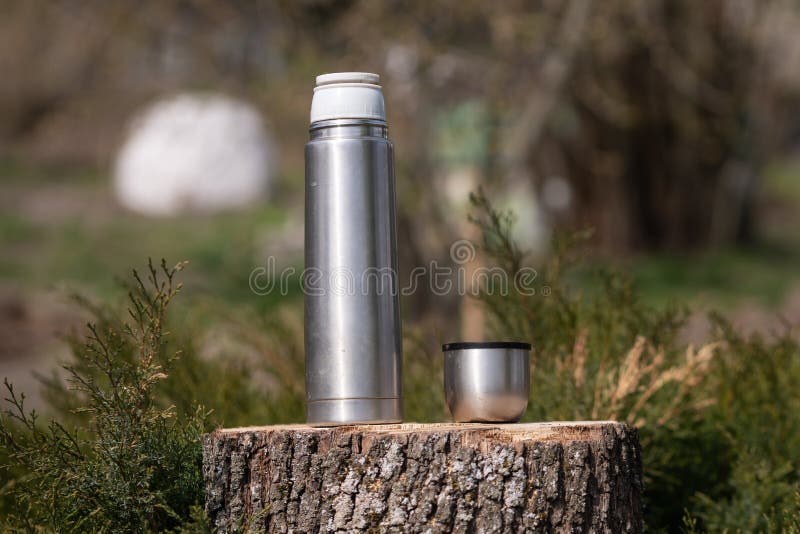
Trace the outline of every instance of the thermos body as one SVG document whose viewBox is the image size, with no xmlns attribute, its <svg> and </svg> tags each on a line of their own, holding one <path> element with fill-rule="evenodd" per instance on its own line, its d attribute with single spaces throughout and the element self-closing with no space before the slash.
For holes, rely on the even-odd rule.
<svg viewBox="0 0 800 534">
<path fill-rule="evenodd" d="M 402 351 L 398 295 L 395 217 L 395 192 L 392 145 L 389 140 L 385 121 L 372 118 L 342 118 L 312 122 L 309 141 L 305 148 L 305 273 L 304 277 L 307 420 L 309 424 L 321 426 L 362 423 L 392 423 L 402 421 L 401 359 Z"/>
</svg>

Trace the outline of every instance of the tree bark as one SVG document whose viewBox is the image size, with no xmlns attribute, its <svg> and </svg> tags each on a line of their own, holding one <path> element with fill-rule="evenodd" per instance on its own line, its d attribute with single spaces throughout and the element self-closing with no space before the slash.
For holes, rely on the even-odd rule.
<svg viewBox="0 0 800 534">
<path fill-rule="evenodd" d="M 203 463 L 206 510 L 214 527 L 221 532 L 263 531 L 277 532 L 642 532 L 642 470 L 637 430 L 617 422 L 576 422 L 572 423 L 494 424 L 413 424 L 314 428 L 298 425 L 218 430 L 203 437 Z"/>
</svg>

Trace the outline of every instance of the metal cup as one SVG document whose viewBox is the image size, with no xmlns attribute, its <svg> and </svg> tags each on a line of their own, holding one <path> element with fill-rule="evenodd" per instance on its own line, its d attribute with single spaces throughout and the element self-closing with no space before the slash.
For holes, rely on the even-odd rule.
<svg viewBox="0 0 800 534">
<path fill-rule="evenodd" d="M 443 345 L 444 361 L 444 382 L 446 401 L 454 420 L 458 422 L 517 422 L 527 408 L 530 385 L 530 344 L 517 342 L 461 342 Z"/>
</svg>

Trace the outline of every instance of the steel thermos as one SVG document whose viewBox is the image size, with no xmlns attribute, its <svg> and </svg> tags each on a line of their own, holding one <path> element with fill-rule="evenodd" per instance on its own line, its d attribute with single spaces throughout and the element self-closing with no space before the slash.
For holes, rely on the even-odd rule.
<svg viewBox="0 0 800 534">
<path fill-rule="evenodd" d="M 395 423 L 402 421 L 401 352 L 401 328 L 399 315 L 395 220 L 395 192 L 392 145 L 388 137 L 380 80 L 377 74 L 347 72 L 317 76 L 311 110 L 310 139 L 305 148 L 305 333 L 307 420 L 310 425 L 324 426 L 364 423 Z"/>
</svg>

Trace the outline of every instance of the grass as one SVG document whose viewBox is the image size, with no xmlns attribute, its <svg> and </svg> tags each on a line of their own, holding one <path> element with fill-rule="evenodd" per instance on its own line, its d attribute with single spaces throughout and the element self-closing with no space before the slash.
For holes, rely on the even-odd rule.
<svg viewBox="0 0 800 534">
<path fill-rule="evenodd" d="M 660 254 L 634 259 L 628 263 L 628 269 L 639 286 L 646 301 L 655 305 L 662 305 L 674 300 L 696 303 L 708 303 L 721 307 L 731 307 L 744 300 L 754 300 L 771 308 L 780 306 L 787 292 L 800 281 L 800 247 L 790 247 L 780 244 L 762 244 L 744 248 L 727 248 L 691 255 Z"/>
<path fill-rule="evenodd" d="M 195 291 L 231 302 L 266 309 L 276 303 L 274 296 L 256 296 L 249 290 L 247 277 L 253 268 L 263 264 L 265 252 L 258 240 L 286 222 L 290 210 L 275 201 L 241 211 L 205 216 L 184 216 L 161 219 L 142 217 L 115 207 L 91 207 L 89 213 L 77 212 L 63 218 L 35 218 L 15 209 L 0 211 L 0 277 L 22 288 L 37 289 L 64 282 L 104 297 L 113 295 L 115 285 L 111 273 L 120 273 L 144 257 L 185 257 L 192 265 L 192 279 L 185 281 Z M 691 254 L 662 253 L 621 259 L 614 262 L 631 274 L 645 302 L 660 307 L 677 300 L 705 306 L 727 308 L 745 301 L 755 301 L 769 308 L 778 308 L 787 293 L 800 278 L 800 225 L 767 219 L 763 241 L 752 246 L 711 249 Z M 67 184 L 79 194 L 99 196 L 102 202 L 112 203 L 108 177 L 99 170 L 46 168 L 27 165 L 15 160 L 0 160 L 0 179 L 18 194 L 36 195 L 36 188 Z M 800 205 L 800 164 L 785 161 L 772 164 L 764 175 L 763 196 L 778 199 L 784 205 Z M 302 174 L 290 169 L 280 180 L 282 188 L 298 199 L 303 189 L 289 186 L 302 183 Z M 575 276 L 579 287 L 582 279 L 592 279 L 584 266 Z M 588 270 L 607 267 L 609 262 L 589 264 Z M 298 269 L 302 264 L 302 257 L 296 257 L 292 262 Z M 296 285 L 289 299 L 300 297 Z"/>
<path fill-rule="evenodd" d="M 644 301 L 650 304 L 662 307 L 668 303 L 678 301 L 706 307 L 729 309 L 743 302 L 755 302 L 772 310 L 780 307 L 789 291 L 800 284 L 800 219 L 796 213 L 796 206 L 800 206 L 800 161 L 786 160 L 776 162 L 769 166 L 764 173 L 761 193 L 764 203 L 759 231 L 760 239 L 752 245 L 719 247 L 691 253 L 666 252 L 620 259 L 615 266 L 628 272 L 635 281 Z M 579 281 L 588 278 L 584 267 L 577 275 Z M 593 267 L 606 267 L 608 262 Z"/>
<path fill-rule="evenodd" d="M 88 206 L 86 211 L 73 207 L 50 219 L 33 216 L 14 206 L 0 214 L 0 277 L 23 289 L 39 289 L 65 283 L 104 298 L 114 295 L 114 273 L 120 273 L 144 257 L 185 257 L 192 265 L 193 277 L 185 282 L 197 292 L 230 302 L 264 308 L 274 304 L 274 298 L 254 295 L 249 289 L 248 277 L 253 268 L 264 264 L 267 251 L 260 239 L 285 222 L 287 211 L 276 203 L 266 203 L 245 210 L 204 216 L 200 215 L 153 219 L 124 211 L 118 207 Z M 10 172 L 17 177 L 10 181 L 11 194 L 23 197 L 36 197 L 38 187 L 47 187 L 69 180 L 62 176 L 56 178 L 48 171 L 25 170 L 6 162 L 0 166 L 0 177 Z M 70 188 L 77 194 L 113 204 L 106 180 L 89 179 L 79 173 L 71 174 Z M 299 267 L 303 258 L 293 258 L 292 262 Z M 291 296 L 299 293 L 297 286 Z"/>
</svg>

